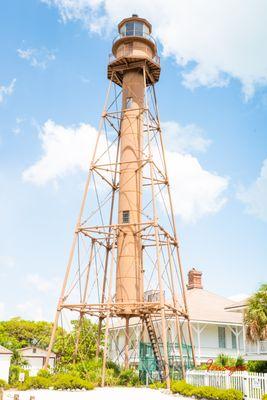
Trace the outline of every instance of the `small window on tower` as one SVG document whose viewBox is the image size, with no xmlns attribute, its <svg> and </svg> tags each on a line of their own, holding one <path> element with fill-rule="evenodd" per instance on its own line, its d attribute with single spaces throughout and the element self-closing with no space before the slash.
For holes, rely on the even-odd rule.
<svg viewBox="0 0 267 400">
<path fill-rule="evenodd" d="M 129 210 L 125 210 L 124 212 L 123 210 L 123 216 L 122 220 L 123 218 L 123 223 L 129 223 L 130 221 L 130 214 Z"/>
<path fill-rule="evenodd" d="M 126 100 L 126 107 L 127 109 L 132 107 L 133 99 L 132 97 L 127 97 Z"/>
</svg>

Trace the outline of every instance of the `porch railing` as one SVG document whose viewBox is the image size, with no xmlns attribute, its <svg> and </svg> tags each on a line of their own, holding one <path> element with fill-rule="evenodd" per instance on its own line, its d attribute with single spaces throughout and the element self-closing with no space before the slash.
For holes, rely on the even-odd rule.
<svg viewBox="0 0 267 400">
<path fill-rule="evenodd" d="M 259 341 L 255 343 L 248 343 L 247 346 L 246 353 L 249 354 L 267 354 L 267 340 L 263 340 L 265 341 Z"/>
</svg>

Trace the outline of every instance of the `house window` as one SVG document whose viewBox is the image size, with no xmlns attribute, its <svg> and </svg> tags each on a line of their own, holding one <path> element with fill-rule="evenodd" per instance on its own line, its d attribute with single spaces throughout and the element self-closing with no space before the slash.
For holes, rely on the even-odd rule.
<svg viewBox="0 0 267 400">
<path fill-rule="evenodd" d="M 218 327 L 218 334 L 219 348 L 224 349 L 226 348 L 226 332 L 225 327 Z"/>
<path fill-rule="evenodd" d="M 237 341 L 236 334 L 233 332 L 231 332 L 232 344 L 232 349 L 237 349 Z"/>
<path fill-rule="evenodd" d="M 129 223 L 130 221 L 130 211 L 128 210 L 124 210 L 123 212 L 123 216 L 122 220 L 123 218 L 123 223 Z"/>
<path fill-rule="evenodd" d="M 126 107 L 127 109 L 132 107 L 133 99 L 132 97 L 127 97 L 126 100 Z"/>
</svg>

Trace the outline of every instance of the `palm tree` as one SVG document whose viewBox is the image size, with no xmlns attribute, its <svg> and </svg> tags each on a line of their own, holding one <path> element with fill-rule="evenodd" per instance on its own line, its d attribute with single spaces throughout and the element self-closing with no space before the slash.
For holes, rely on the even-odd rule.
<svg viewBox="0 0 267 400">
<path fill-rule="evenodd" d="M 267 339 L 267 284 L 263 284 L 255 294 L 250 297 L 248 301 L 247 306 L 245 313 L 244 321 L 246 326 L 246 331 L 247 339 L 252 342 L 255 342 L 259 340 L 263 340 Z"/>
</svg>

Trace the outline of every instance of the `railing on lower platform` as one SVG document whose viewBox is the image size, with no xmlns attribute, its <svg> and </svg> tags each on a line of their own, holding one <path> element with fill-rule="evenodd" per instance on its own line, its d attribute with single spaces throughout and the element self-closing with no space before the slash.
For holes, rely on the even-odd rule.
<svg viewBox="0 0 267 400">
<path fill-rule="evenodd" d="M 116 58 L 112 53 L 110 54 L 109 55 L 108 63 L 110 64 L 116 60 Z M 157 55 L 155 55 L 152 59 L 156 64 L 160 65 L 160 57 Z M 125 57 L 129 56 L 129 53 L 125 51 L 125 54 L 121 56 L 125 56 Z"/>
</svg>

